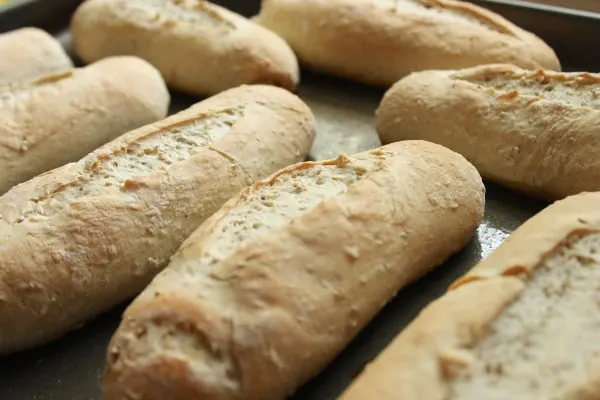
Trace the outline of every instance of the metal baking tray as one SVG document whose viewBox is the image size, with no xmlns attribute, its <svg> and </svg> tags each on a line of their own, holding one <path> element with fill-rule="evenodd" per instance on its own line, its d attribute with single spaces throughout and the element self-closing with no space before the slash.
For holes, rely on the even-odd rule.
<svg viewBox="0 0 600 400">
<path fill-rule="evenodd" d="M 485 219 L 476 236 L 466 248 L 428 276 L 401 291 L 324 371 L 297 391 L 293 399 L 335 399 L 370 360 L 374 358 L 406 324 L 410 322 L 425 305 L 442 294 L 450 283 L 491 252 L 520 224 L 546 205 L 542 202 L 526 197 L 487 183 L 487 199 Z M 118 324 L 125 304 L 87 323 L 83 327 L 48 345 L 0 359 L 0 400 L 85 400 L 98 399 L 107 343 Z M 311 154 L 312 159 L 328 158 L 341 152 L 349 154 L 378 146 L 379 142 L 373 127 L 374 112 L 384 91 L 354 84 L 346 81 L 303 71 L 299 95 L 311 106 L 318 119 L 318 136 Z M 521 26 L 538 34 L 557 50 L 565 70 L 600 71 L 600 53 L 594 51 L 600 32 L 600 15 L 563 9 L 518 1 L 484 0 L 475 2 L 496 11 Z M 55 34 L 70 52 L 70 38 L 67 30 L 70 17 L 80 0 L 16 0 L 11 5 L 0 8 L 0 32 L 24 26 L 39 26 Z M 250 17 L 258 11 L 259 0 L 224 0 L 215 2 Z M 201 100 L 173 93 L 172 108 L 174 112 Z"/>
</svg>

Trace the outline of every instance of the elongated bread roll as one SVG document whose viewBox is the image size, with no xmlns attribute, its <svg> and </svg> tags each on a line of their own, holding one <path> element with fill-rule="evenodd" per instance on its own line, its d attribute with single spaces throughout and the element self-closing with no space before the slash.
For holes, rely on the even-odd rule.
<svg viewBox="0 0 600 400">
<path fill-rule="evenodd" d="M 79 159 L 95 149 L 127 131 L 166 117 L 170 97 L 165 84 L 158 71 L 145 61 L 134 57 L 113 57 L 81 69 L 74 69 L 42 77 L 32 82 L 22 82 L 0 88 L 0 195 L 12 187 L 41 173 Z"/>
<path fill-rule="evenodd" d="M 138 398 L 151 399 L 281 399 L 318 372 L 337 355 L 399 289 L 428 272 L 468 242 L 482 217 L 484 202 L 484 189 L 477 171 L 459 155 L 432 143 L 416 141 L 392 145 L 347 158 L 343 156 L 331 161 L 295 164 L 246 190 L 229 202 L 186 240 L 169 265 L 126 311 L 121 325 L 110 344 L 103 392 L 105 399 Z"/>
<path fill-rule="evenodd" d="M 107 144 L 76 163 L 59 168 L 16 187 L 0 198 L 0 348 L 0 353 L 8 353 L 52 340 L 89 318 L 136 294 L 167 264 L 170 257 L 187 237 L 208 217 L 245 186 L 285 166 L 305 158 L 314 138 L 314 119 L 308 107 L 296 96 L 282 89 L 264 86 L 243 86 L 217 95 L 165 120 L 134 130 Z"/>
<path fill-rule="evenodd" d="M 239 15 L 206 1 L 190 0 L 86 0 L 75 13 L 71 26 L 76 53 L 87 63 L 111 55 L 132 54 L 146 59 L 159 69 L 171 87 L 194 94 L 209 95 L 243 84 L 271 84 L 294 90 L 299 78 L 298 64 L 294 54 L 286 42 L 272 32 Z"/>
<path fill-rule="evenodd" d="M 59 42 L 46 32 L 37 28 L 27 27 L 5 33 L 0 35 L 0 87 L 16 81 L 29 80 L 45 75 L 70 69 L 73 65 L 71 61 Z"/>
<path fill-rule="evenodd" d="M 354 382 L 341 399 L 346 400 L 395 400 L 399 399 L 462 400 L 600 399 L 600 378 L 598 356 L 600 349 L 600 320 L 598 316 L 598 288 L 600 284 L 600 193 L 584 193 L 555 203 L 517 229 L 496 252 L 453 285 L 450 291 L 425 309 Z"/>
<path fill-rule="evenodd" d="M 600 75 L 584 73 L 557 73 L 540 70 L 532 72 L 505 65 L 491 65 L 456 71 L 431 71 L 416 73 L 400 81 L 387 92 L 377 112 L 377 129 L 383 143 L 388 143 L 405 139 L 421 139 L 439 143 L 460 153 L 475 165 L 484 178 L 543 198 L 558 199 L 585 191 L 600 191 Z"/>
<path fill-rule="evenodd" d="M 532 34 L 519 28 L 497 14 L 463 1 L 437 0 L 263 0 L 260 14 L 256 17 L 256 21 L 279 34 L 291 45 L 301 62 L 311 68 L 372 85 L 388 87 L 411 72 L 432 69 L 456 69 L 491 63 L 510 63 L 532 69 L 540 67 L 560 70 L 560 64 L 553 50 L 540 39 Z"/>
</svg>

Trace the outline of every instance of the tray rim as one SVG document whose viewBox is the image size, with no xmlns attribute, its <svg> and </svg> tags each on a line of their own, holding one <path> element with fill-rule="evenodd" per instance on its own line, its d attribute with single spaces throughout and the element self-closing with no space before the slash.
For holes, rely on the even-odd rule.
<svg viewBox="0 0 600 400">
<path fill-rule="evenodd" d="M 0 12 L 9 12 L 16 8 L 25 6 L 39 1 L 40 0 L 15 0 L 8 3 L 2 5 L 2 8 L 0 8 Z"/>
<path fill-rule="evenodd" d="M 513 8 L 522 8 L 534 11 L 555 14 L 567 15 L 573 17 L 589 19 L 600 21 L 600 13 L 595 12 L 564 7 L 531 2 L 524 0 L 473 0 L 473 2 L 482 5 L 488 4 Z M 62 4 L 60 1 L 53 0 L 52 2 L 40 0 L 15 0 L 0 7 L 0 17 L 4 14 L 10 13 L 22 8 L 37 6 L 41 7 L 60 8 Z M 80 4 L 85 0 L 79 0 Z M 469 0 L 464 0 L 468 2 Z"/>
<path fill-rule="evenodd" d="M 531 2 L 524 0 L 474 0 L 475 3 L 503 6 L 513 8 L 527 9 L 533 11 L 555 14 L 567 15 L 572 17 L 589 19 L 597 21 L 600 21 L 600 13 L 597 13 L 590 11 L 575 9 L 564 7 Z"/>
</svg>

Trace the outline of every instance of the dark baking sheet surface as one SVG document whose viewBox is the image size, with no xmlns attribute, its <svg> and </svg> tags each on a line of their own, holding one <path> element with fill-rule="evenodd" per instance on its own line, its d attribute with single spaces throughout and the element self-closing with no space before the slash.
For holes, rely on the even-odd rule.
<svg viewBox="0 0 600 400">
<path fill-rule="evenodd" d="M 460 253 L 419 282 L 401 291 L 396 297 L 321 374 L 299 390 L 294 399 L 335 399 L 367 362 L 375 357 L 404 326 L 429 302 L 443 293 L 450 283 L 496 248 L 516 227 L 543 207 L 542 203 L 487 183 L 487 199 L 485 219 L 472 242 Z M 125 305 L 121 305 L 110 312 L 91 321 L 82 328 L 49 345 L 7 357 L 0 357 L 0 400 L 86 400 L 99 398 L 99 382 L 103 371 L 106 346 L 118 323 Z M 384 91 L 364 87 L 340 80 L 304 72 L 299 94 L 312 108 L 318 119 L 318 137 L 310 157 L 316 159 L 328 158 L 340 152 L 353 153 L 377 146 L 379 142 L 373 128 L 373 114 Z M 476 1 L 502 14 L 527 29 L 536 32 L 557 50 L 566 70 L 600 71 L 600 54 L 595 51 L 597 39 L 600 35 L 600 19 L 598 15 L 564 10 L 521 2 L 511 2 L 496 0 Z M 80 0 L 22 0 L 0 11 L 0 32 L 28 25 L 40 26 L 56 34 L 65 46 L 70 50 L 70 38 L 66 30 L 70 15 Z M 259 0 L 224 0 L 215 2 L 248 16 L 254 15 L 258 10 Z M 172 109 L 173 113 L 199 100 L 173 93 Z"/>
</svg>

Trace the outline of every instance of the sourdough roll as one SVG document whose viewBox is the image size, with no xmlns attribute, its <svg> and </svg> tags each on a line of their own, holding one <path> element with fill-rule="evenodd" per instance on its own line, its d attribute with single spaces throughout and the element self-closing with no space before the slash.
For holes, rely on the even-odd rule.
<svg viewBox="0 0 600 400">
<path fill-rule="evenodd" d="M 256 21 L 282 36 L 293 48 L 301 62 L 310 68 L 353 80 L 386 88 L 411 72 L 432 69 L 454 69 L 492 63 L 509 63 L 530 69 L 541 67 L 560 71 L 560 64 L 554 51 L 538 37 L 516 26 L 495 13 L 463 1 L 441 0 L 262 0 L 262 7 Z"/>
<path fill-rule="evenodd" d="M 299 80 L 298 64 L 295 55 L 285 41 L 272 32 L 231 11 L 206 1 L 190 0 L 87 0 L 78 8 L 72 20 L 71 29 L 76 53 L 87 63 L 112 55 L 135 55 L 145 59 L 157 67 L 171 87 L 189 93 L 201 95 L 211 95 L 242 84 L 273 84 L 293 91 Z"/>
<path fill-rule="evenodd" d="M 0 87 L 16 81 L 29 80 L 45 75 L 70 69 L 73 65 L 60 43 L 44 30 L 32 27 L 27 27 L 0 34 Z"/>
<path fill-rule="evenodd" d="M 0 169 L 0 195 L 12 187 L 39 174 L 78 159 L 118 136 L 130 130 L 163 118 L 167 113 L 170 97 L 164 82 L 158 71 L 145 61 L 132 57 L 113 57 L 80 69 L 73 69 L 41 77 L 33 81 L 16 83 L 0 88 Z"/>
<path fill-rule="evenodd" d="M 478 173 L 464 158 L 438 145 L 416 141 L 391 145 L 349 157 L 341 156 L 331 161 L 302 163 L 288 168 L 249 188 L 230 201 L 187 239 L 165 269 L 125 312 L 121 325 L 110 343 L 103 389 L 104 399 L 139 398 L 146 399 L 282 399 L 326 366 L 394 295 L 399 289 L 430 271 L 468 242 L 482 217 L 484 205 L 484 189 Z"/>
<path fill-rule="evenodd" d="M 428 306 L 379 356 L 355 381 L 340 400 L 394 400 L 398 399 L 465 400 L 600 399 L 600 379 L 598 357 L 600 342 L 598 288 L 600 284 L 600 192 L 576 195 L 555 203 L 522 225 L 487 259 L 454 284 L 449 292 Z"/>
<path fill-rule="evenodd" d="M 549 199 L 558 199 L 585 191 L 600 190 L 600 75 L 585 73 L 559 73 L 541 70 L 528 71 L 507 65 L 490 65 L 455 71 L 430 71 L 415 73 L 395 84 L 385 95 L 377 111 L 377 128 L 382 142 L 387 143 L 408 139 L 422 139 L 438 143 L 459 152 L 475 165 L 484 178 L 520 191 Z"/>
<path fill-rule="evenodd" d="M 296 96 L 283 89 L 259 85 L 241 87 L 224 92 L 163 120 L 127 133 L 93 152 L 78 162 L 61 167 L 16 187 L 0 198 L 0 348 L 0 355 L 51 341 L 95 315 L 137 294 L 167 264 L 170 257 L 187 237 L 207 218 L 244 187 L 288 165 L 305 159 L 314 137 L 314 119 L 308 107 Z"/>
</svg>

